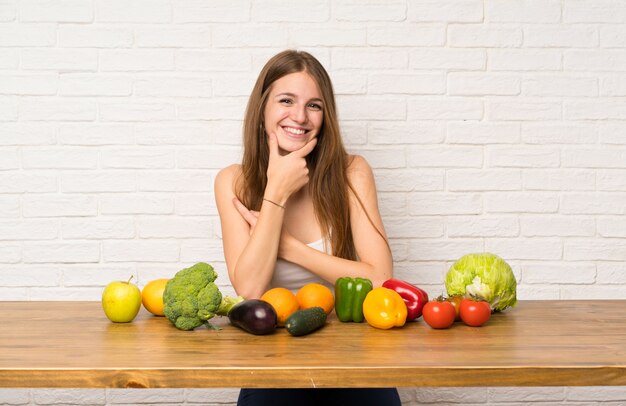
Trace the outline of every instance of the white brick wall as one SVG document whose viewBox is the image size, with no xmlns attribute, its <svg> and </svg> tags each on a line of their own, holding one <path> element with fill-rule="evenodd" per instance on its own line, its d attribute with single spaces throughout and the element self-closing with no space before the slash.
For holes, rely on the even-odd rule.
<svg viewBox="0 0 626 406">
<path fill-rule="evenodd" d="M 396 260 L 396 274 L 435 293 L 441 292 L 443 275 L 456 257 L 471 251 L 491 250 L 509 260 L 518 278 L 520 299 L 626 298 L 626 3 L 617 0 L 327 0 L 321 2 L 241 0 L 222 2 L 190 0 L 0 0 L 0 276 L 0 300 L 98 300 L 105 283 L 134 275 L 141 285 L 200 260 L 212 262 L 220 271 L 224 288 L 229 289 L 219 238 L 220 230 L 212 192 L 213 178 L 220 168 L 240 159 L 241 121 L 248 93 L 261 67 L 270 56 L 287 47 L 309 50 L 323 62 L 334 80 L 347 149 L 365 156 L 374 168 L 380 194 L 380 205 Z M 510 404 L 625 404 L 626 388 L 404 388 L 401 392 L 405 404 L 435 403 Z M 0 405 L 75 404 L 223 404 L 235 401 L 237 390 L 0 390 Z"/>
</svg>

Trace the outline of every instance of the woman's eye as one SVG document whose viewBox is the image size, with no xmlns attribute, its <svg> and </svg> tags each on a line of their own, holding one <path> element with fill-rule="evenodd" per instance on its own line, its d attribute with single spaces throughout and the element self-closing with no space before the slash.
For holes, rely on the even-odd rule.
<svg viewBox="0 0 626 406">
<path fill-rule="evenodd" d="M 309 108 L 316 110 L 321 110 L 322 108 L 323 107 L 319 104 L 315 103 L 311 103 L 307 106 L 309 106 Z"/>
<path fill-rule="evenodd" d="M 287 98 L 285 98 L 280 100 L 280 103 L 287 104 L 292 104 L 292 100 Z"/>
</svg>

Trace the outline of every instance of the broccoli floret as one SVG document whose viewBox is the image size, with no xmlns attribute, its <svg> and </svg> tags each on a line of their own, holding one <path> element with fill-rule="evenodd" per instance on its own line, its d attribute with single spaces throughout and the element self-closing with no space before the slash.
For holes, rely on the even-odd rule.
<svg viewBox="0 0 626 406">
<path fill-rule="evenodd" d="M 163 295 L 164 307 L 164 315 L 178 328 L 182 330 L 191 330 L 204 324 L 208 327 L 215 328 L 207 321 L 218 315 L 226 315 L 233 305 L 243 300 L 242 297 L 235 298 L 223 296 L 218 287 L 214 282 L 218 275 L 211 265 L 201 262 L 190 267 L 180 270 L 166 285 Z"/>
</svg>

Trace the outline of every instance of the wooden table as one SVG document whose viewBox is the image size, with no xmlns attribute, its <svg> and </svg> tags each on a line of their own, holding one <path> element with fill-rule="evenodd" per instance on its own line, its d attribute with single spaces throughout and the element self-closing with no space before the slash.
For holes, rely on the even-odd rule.
<svg viewBox="0 0 626 406">
<path fill-rule="evenodd" d="M 165 318 L 152 316 L 143 309 L 133 323 L 117 324 L 108 322 L 98 302 L 0 302 L 0 387 L 38 387 L 113 388 L 136 387 L 369 387 L 472 386 L 549 386 L 626 385 L 626 300 L 612 301 L 522 301 L 516 307 L 497 314 L 483 327 L 473 328 L 458 323 L 448 330 L 433 330 L 421 320 L 393 330 L 377 330 L 366 324 L 340 323 L 332 316 L 324 328 L 308 336 L 292 338 L 283 328 L 268 336 L 250 335 L 228 324 L 227 318 L 220 318 L 221 331 L 211 331 L 202 327 L 190 332 L 176 330 Z"/>
</svg>

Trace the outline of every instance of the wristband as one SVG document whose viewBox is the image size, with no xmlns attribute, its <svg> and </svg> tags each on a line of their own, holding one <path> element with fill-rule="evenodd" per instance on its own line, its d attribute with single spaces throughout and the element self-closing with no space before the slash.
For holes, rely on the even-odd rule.
<svg viewBox="0 0 626 406">
<path fill-rule="evenodd" d="M 268 202 L 283 209 L 285 209 L 285 206 L 284 206 L 273 201 L 265 198 L 263 198 L 263 200 Z"/>
</svg>

